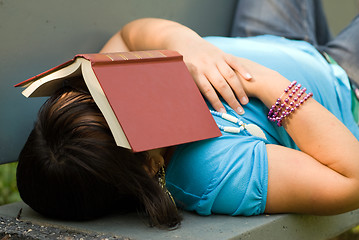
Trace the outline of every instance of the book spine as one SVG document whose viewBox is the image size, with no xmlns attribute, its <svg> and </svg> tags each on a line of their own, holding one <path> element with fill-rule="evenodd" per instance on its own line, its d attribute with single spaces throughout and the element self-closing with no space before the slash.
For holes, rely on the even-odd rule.
<svg viewBox="0 0 359 240">
<path fill-rule="evenodd" d="M 103 64 L 101 63 L 107 64 L 112 62 L 115 63 L 122 62 L 145 61 L 170 60 L 170 59 L 183 60 L 183 56 L 178 53 L 178 52 L 170 50 L 152 50 L 148 51 L 138 51 L 128 52 L 106 53 L 84 54 L 80 54 L 76 55 L 73 59 L 53 68 L 31 78 L 17 84 L 13 87 L 26 87 L 38 79 L 49 74 L 67 66 L 73 63 L 77 57 L 86 59 L 90 61 L 92 65 L 99 64 Z"/>
<path fill-rule="evenodd" d="M 145 61 L 165 60 L 176 59 L 183 60 L 183 57 L 178 52 L 169 50 L 153 50 L 149 51 L 142 51 L 122 52 L 108 53 L 86 54 L 79 54 L 74 57 L 81 57 L 91 61 L 92 64 L 98 64 L 105 63 L 107 64 L 111 62 L 117 63 L 120 62 Z"/>
</svg>

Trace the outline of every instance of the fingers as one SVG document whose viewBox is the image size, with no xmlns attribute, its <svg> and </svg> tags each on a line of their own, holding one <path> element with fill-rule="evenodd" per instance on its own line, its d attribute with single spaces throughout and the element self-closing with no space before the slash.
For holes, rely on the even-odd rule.
<svg viewBox="0 0 359 240">
<path fill-rule="evenodd" d="M 229 60 L 228 64 L 240 74 L 244 79 L 249 81 L 250 80 L 252 79 L 252 76 L 246 68 L 241 64 L 237 58 L 234 58 L 234 62 L 235 63 L 231 63 L 233 60 Z M 229 58 L 231 59 L 234 57 L 232 56 Z"/>
<path fill-rule="evenodd" d="M 244 79 L 248 81 L 250 81 L 252 78 L 252 76 L 245 66 L 242 64 L 240 59 L 232 55 L 228 54 L 226 56 L 226 63 Z"/>
<path fill-rule="evenodd" d="M 242 106 L 248 103 L 248 98 L 243 86 L 243 81 L 248 81 L 252 79 L 252 77 L 244 66 L 240 63 L 240 59 L 222 51 L 209 44 L 201 44 L 197 50 L 186 52 L 184 59 L 188 68 L 190 71 L 199 89 L 205 98 L 206 98 L 216 111 L 222 112 L 226 112 L 226 111 L 219 97 L 220 96 L 227 102 L 229 106 L 239 114 L 244 114 L 244 110 Z"/>
<path fill-rule="evenodd" d="M 215 110 L 222 113 L 225 113 L 226 111 L 216 92 L 213 87 L 208 80 L 204 75 L 199 75 L 198 77 L 197 75 L 196 83 L 203 96 L 207 99 Z"/>
<path fill-rule="evenodd" d="M 238 101 L 232 87 L 240 87 L 236 91 L 241 94 L 240 96 L 244 98 L 245 94 L 233 70 L 228 67 L 222 66 L 217 66 L 217 68 L 212 68 L 206 76 L 207 79 L 228 104 L 229 106 L 239 114 L 243 114 L 244 110 Z"/>
<path fill-rule="evenodd" d="M 227 82 L 228 86 L 232 89 L 230 89 L 233 94 L 233 91 L 235 95 L 242 105 L 244 105 L 248 103 L 248 98 L 244 90 L 240 79 L 236 71 L 229 66 L 226 62 L 221 62 L 218 66 L 218 70 L 221 74 L 223 79 Z M 228 100 L 231 101 L 231 98 Z M 229 94 L 228 97 L 230 97 Z"/>
</svg>

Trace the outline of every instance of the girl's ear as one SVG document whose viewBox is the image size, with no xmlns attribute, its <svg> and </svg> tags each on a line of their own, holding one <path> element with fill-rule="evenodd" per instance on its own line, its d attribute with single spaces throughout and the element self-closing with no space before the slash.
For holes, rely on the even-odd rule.
<svg viewBox="0 0 359 240">
<path fill-rule="evenodd" d="M 147 151 L 147 158 L 145 161 L 145 165 L 147 166 L 147 170 L 145 166 L 145 169 L 149 175 L 149 176 L 154 177 L 160 169 L 160 168 L 164 166 L 165 162 L 164 161 L 164 157 L 162 156 L 164 153 L 165 148 L 157 148 L 159 149 L 155 149 Z"/>
<path fill-rule="evenodd" d="M 143 166 L 144 168 L 144 169 L 150 177 L 153 177 L 157 174 L 158 170 L 158 166 L 157 166 L 158 164 L 155 159 L 149 156 L 148 156 L 145 161 Z"/>
</svg>

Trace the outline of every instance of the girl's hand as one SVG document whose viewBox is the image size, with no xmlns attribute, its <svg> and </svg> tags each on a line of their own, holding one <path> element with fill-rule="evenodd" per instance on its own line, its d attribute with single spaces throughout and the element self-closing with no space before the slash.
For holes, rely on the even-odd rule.
<svg viewBox="0 0 359 240">
<path fill-rule="evenodd" d="M 235 110 L 239 114 L 245 113 L 241 105 L 244 105 L 248 103 L 248 98 L 242 86 L 241 80 L 251 80 L 251 76 L 246 69 L 241 63 L 240 59 L 224 52 L 210 43 L 200 38 L 200 41 L 194 42 L 182 49 L 177 50 L 184 56 L 184 60 L 199 89 L 206 99 L 210 102 L 214 109 L 220 112 L 225 112 L 225 109 L 219 98 L 218 93 L 228 103 L 231 108 Z"/>
<path fill-rule="evenodd" d="M 243 58 L 238 58 L 242 65 L 251 73 L 252 77 L 250 81 L 242 81 L 242 85 L 244 90 L 249 97 L 254 97 L 259 99 L 269 108 L 283 92 L 283 91 L 291 82 L 283 76 L 277 72 L 262 65 L 254 62 L 250 60 Z"/>
<path fill-rule="evenodd" d="M 184 56 L 184 60 L 198 87 L 204 96 L 217 111 L 226 112 L 219 98 L 219 95 L 236 111 L 240 114 L 244 113 L 241 104 L 248 104 L 248 99 L 242 87 L 241 80 L 250 80 L 251 76 L 242 65 L 238 58 L 224 52 L 202 38 L 195 32 L 191 29 L 183 25 L 169 20 L 152 18 L 146 18 L 133 21 L 125 25 L 116 37 L 123 38 L 124 43 L 132 50 L 167 49 L 175 50 Z"/>
</svg>

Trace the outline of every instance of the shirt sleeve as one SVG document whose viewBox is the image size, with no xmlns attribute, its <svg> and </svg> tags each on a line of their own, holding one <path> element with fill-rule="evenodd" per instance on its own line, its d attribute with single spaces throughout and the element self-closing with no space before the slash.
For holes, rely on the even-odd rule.
<svg viewBox="0 0 359 240">
<path fill-rule="evenodd" d="M 176 200 L 178 206 L 191 211 L 195 211 L 202 215 L 209 215 L 212 213 L 235 215 L 257 215 L 263 213 L 265 208 L 267 193 L 268 168 L 265 142 L 259 138 L 254 136 L 231 134 L 224 133 L 222 137 L 183 145 L 178 148 L 167 169 L 167 184 L 168 188 Z"/>
</svg>

